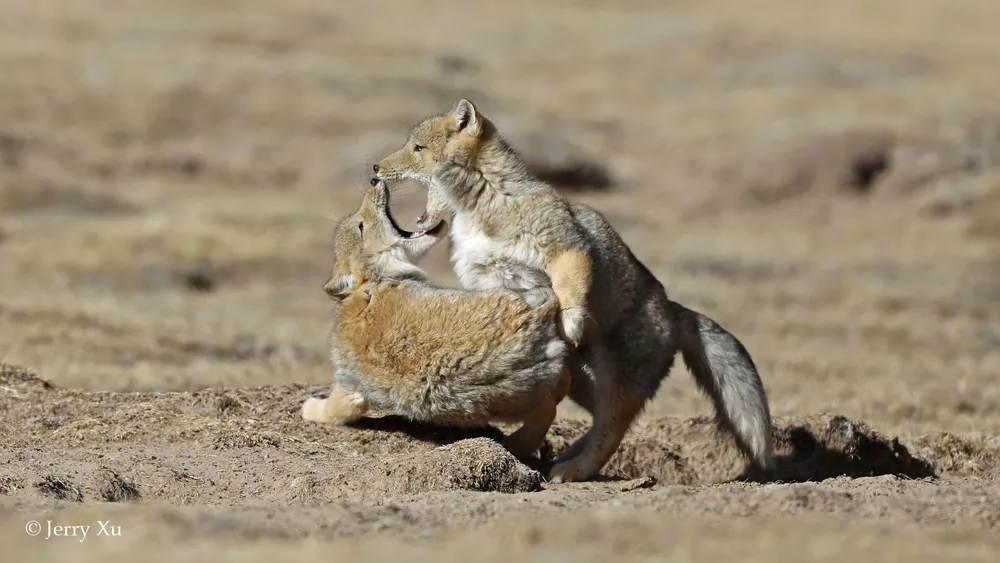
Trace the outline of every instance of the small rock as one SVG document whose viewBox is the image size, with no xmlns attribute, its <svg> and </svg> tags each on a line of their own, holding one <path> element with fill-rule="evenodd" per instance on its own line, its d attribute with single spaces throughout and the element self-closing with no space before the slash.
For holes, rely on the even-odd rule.
<svg viewBox="0 0 1000 563">
<path fill-rule="evenodd" d="M 105 468 L 99 477 L 99 481 L 102 483 L 100 487 L 100 494 L 102 499 L 107 502 L 131 502 L 139 499 L 140 495 L 139 490 L 136 484 L 130 480 L 126 479 L 117 472 L 111 469 Z"/>
<path fill-rule="evenodd" d="M 628 492 L 640 489 L 650 488 L 656 485 L 657 479 L 651 476 L 647 476 L 645 477 L 631 480 L 626 482 L 621 485 L 619 490 L 622 492 Z"/>
</svg>

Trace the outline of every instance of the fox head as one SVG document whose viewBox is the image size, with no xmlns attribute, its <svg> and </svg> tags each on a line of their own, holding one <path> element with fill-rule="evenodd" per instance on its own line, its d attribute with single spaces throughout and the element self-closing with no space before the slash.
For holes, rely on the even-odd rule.
<svg viewBox="0 0 1000 563">
<path fill-rule="evenodd" d="M 441 222 L 430 228 L 413 232 L 407 231 L 398 226 L 391 214 L 389 207 L 390 191 L 384 182 L 378 181 L 366 190 L 362 203 L 356 212 L 340 220 L 334 228 L 335 259 L 330 278 L 324 285 L 324 290 L 331 298 L 342 299 L 354 289 L 367 282 L 411 278 L 425 279 L 426 275 L 416 264 L 443 236 L 445 225 Z"/>
<path fill-rule="evenodd" d="M 442 181 L 442 177 L 449 169 L 470 171 L 478 168 L 481 149 L 496 137 L 495 126 L 467 99 L 461 98 L 447 114 L 434 116 L 424 120 L 412 129 L 405 144 L 373 167 L 375 174 L 373 181 L 380 180 L 391 182 L 409 179 L 419 181 L 428 187 L 428 197 L 427 210 L 417 223 L 421 225 L 438 220 L 455 207 L 454 182 Z"/>
</svg>

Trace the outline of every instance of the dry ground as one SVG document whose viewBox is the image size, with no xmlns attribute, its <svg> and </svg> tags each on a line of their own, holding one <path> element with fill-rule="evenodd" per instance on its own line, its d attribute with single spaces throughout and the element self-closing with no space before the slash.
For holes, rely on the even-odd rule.
<svg viewBox="0 0 1000 563">
<path fill-rule="evenodd" d="M 1000 5 L 990 0 L 846 0 L 838 3 L 694 1 L 412 2 L 45 0 L 0 2 L 0 361 L 33 368 L 45 382 L 10 367 L 0 382 L 0 537 L 17 560 L 132 560 L 138 550 L 162 559 L 216 557 L 384 560 L 405 553 L 415 559 L 560 560 L 747 558 L 837 560 L 997 560 L 1000 523 L 1000 305 L 1000 34 Z M 302 423 L 295 410 L 307 394 L 324 390 L 329 372 L 324 341 L 330 305 L 321 290 L 328 266 L 330 221 L 355 207 L 372 162 L 394 148 L 417 119 L 448 108 L 462 95 L 474 100 L 549 179 L 603 211 L 674 298 L 715 318 L 744 341 L 761 370 L 779 426 L 780 483 L 734 482 L 742 467 L 704 420 L 711 407 L 678 368 L 607 471 L 607 482 L 549 487 L 534 470 L 513 461 L 488 438 L 383 420 L 359 429 L 328 429 Z M 69 525 L 113 518 L 127 537 L 49 540 L 27 537 L 23 526 L 32 519 Z M 584 429 L 579 410 L 565 404 L 546 458 Z M 442 244 L 427 262 L 441 283 L 453 283 Z M 396 214 L 416 218 L 424 194 L 413 186 Z"/>
</svg>

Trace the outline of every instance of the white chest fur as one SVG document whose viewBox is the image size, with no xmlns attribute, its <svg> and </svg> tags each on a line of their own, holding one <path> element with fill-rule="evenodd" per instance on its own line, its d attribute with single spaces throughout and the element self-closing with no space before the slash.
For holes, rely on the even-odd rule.
<svg viewBox="0 0 1000 563">
<path fill-rule="evenodd" d="M 503 288 L 521 290 L 550 285 L 550 281 L 544 270 L 544 255 L 539 245 L 533 243 L 532 237 L 526 234 L 510 240 L 497 240 L 486 235 L 467 215 L 455 213 L 451 233 L 451 262 L 462 287 L 471 290 L 481 290 Z"/>
</svg>

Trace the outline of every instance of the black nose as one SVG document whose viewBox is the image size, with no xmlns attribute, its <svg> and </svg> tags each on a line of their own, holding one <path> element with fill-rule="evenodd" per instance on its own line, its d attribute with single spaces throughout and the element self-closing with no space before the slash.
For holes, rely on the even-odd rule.
<svg viewBox="0 0 1000 563">
<path fill-rule="evenodd" d="M 371 186 L 375 186 L 377 185 L 379 181 L 378 178 L 374 177 L 373 176 L 370 180 L 370 184 Z"/>
<path fill-rule="evenodd" d="M 374 164 L 373 167 L 374 172 L 377 173 L 379 172 L 380 168 L 378 164 Z"/>
</svg>

